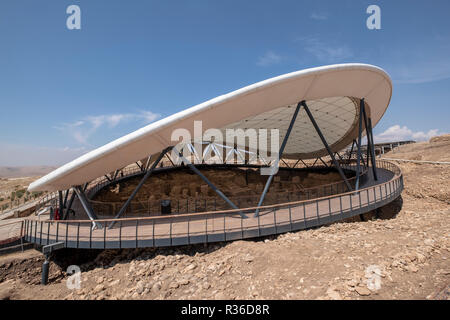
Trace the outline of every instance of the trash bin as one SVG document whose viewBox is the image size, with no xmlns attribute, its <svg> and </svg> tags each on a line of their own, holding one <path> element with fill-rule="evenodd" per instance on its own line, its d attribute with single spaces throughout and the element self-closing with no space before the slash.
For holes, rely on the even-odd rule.
<svg viewBox="0 0 450 320">
<path fill-rule="evenodd" d="M 170 214 L 171 212 L 171 200 L 161 200 L 161 214 Z"/>
</svg>

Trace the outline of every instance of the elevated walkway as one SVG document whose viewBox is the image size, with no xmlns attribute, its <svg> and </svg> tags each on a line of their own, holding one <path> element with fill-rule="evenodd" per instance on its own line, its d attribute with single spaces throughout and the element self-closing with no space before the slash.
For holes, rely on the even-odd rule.
<svg viewBox="0 0 450 320">
<path fill-rule="evenodd" d="M 95 221 L 105 226 L 114 220 L 116 223 L 113 229 L 104 228 L 92 230 L 92 222 L 88 220 L 54 221 L 40 221 L 33 219 L 25 219 L 24 228 L 25 240 L 40 245 L 45 245 L 61 241 L 69 248 L 95 248 L 99 249 L 120 248 L 159 247 L 234 240 L 257 237 L 299 230 L 327 224 L 368 212 L 385 205 L 396 199 L 401 193 L 403 189 L 403 177 L 400 169 L 393 164 L 379 159 L 377 163 L 377 170 L 378 180 L 374 181 L 371 170 L 367 170 L 366 179 L 362 180 L 361 188 L 357 191 L 340 193 L 313 199 L 282 203 L 274 205 L 234 210 L 217 211 L 166 216 L 113 219 L 100 219 Z M 257 208 L 261 211 L 258 217 L 253 216 Z M 239 213 L 243 213 L 246 218 L 241 218 Z"/>
</svg>

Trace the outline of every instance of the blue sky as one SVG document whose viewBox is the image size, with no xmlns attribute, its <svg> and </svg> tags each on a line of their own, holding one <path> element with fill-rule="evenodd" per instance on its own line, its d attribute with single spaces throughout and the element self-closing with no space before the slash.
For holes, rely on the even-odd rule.
<svg viewBox="0 0 450 320">
<path fill-rule="evenodd" d="M 396 137 L 403 139 L 426 139 L 431 135 L 449 132 L 450 106 L 450 4 L 449 0 L 419 1 L 225 1 L 130 1 L 44 0 L 40 1 L 2 0 L 0 6 L 0 165 L 21 165 L 62 164 L 85 152 L 173 113 L 249 84 L 285 73 L 317 66 L 337 63 L 360 62 L 380 66 L 391 75 L 394 86 L 393 96 L 387 112 L 374 131 L 379 141 Z M 73 3 L 81 7 L 81 30 L 70 30 L 66 27 L 67 7 Z M 381 9 L 381 30 L 370 30 L 366 27 L 367 7 L 376 3 Z"/>
</svg>

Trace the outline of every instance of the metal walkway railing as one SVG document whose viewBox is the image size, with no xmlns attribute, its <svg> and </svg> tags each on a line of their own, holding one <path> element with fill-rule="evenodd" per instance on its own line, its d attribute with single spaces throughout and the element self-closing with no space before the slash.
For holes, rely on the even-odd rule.
<svg viewBox="0 0 450 320">
<path fill-rule="evenodd" d="M 256 207 L 243 209 L 153 217 L 128 218 L 116 219 L 100 219 L 96 221 L 105 227 L 93 230 L 91 220 L 53 221 L 40 221 L 32 219 L 25 220 L 23 227 L 26 241 L 44 245 L 62 241 L 66 247 L 75 248 L 96 248 L 100 249 L 117 248 L 158 247 L 233 240 L 256 237 L 292 231 L 323 225 L 368 212 L 385 205 L 398 197 L 403 189 L 403 179 L 401 171 L 397 166 L 382 160 L 377 161 L 379 180 L 375 181 L 369 177 L 363 188 L 357 191 L 343 193 L 314 199 L 298 201 L 260 207 L 261 216 L 253 217 Z M 112 229 L 105 228 L 111 221 L 116 221 L 116 227 Z M 243 212 L 248 219 L 242 219 L 238 212 Z"/>
<path fill-rule="evenodd" d="M 341 180 L 335 182 L 324 184 L 318 186 L 303 188 L 298 187 L 297 191 L 288 191 L 270 192 L 266 197 L 265 204 L 271 204 L 305 200 L 342 193 L 347 191 L 346 183 Z M 171 209 L 172 213 L 206 212 L 211 211 L 226 210 L 230 207 L 222 198 L 211 196 L 213 197 L 188 197 L 184 199 L 171 199 Z M 152 200 L 148 199 L 144 201 L 137 199 L 130 203 L 122 217 L 141 215 L 153 216 L 161 214 L 161 204 L 160 200 Z M 96 213 L 110 216 L 116 214 L 125 201 L 117 202 L 94 200 L 91 198 L 90 203 Z M 260 197 L 260 193 L 255 195 L 227 196 L 230 200 L 236 203 L 239 208 L 244 208 L 256 206 Z M 91 193 L 90 197 L 95 196 L 101 190 L 116 182 L 102 182 L 102 186 L 100 190 L 96 188 L 95 193 Z M 344 170 L 356 172 L 356 165 L 350 164 L 344 164 L 341 166 Z M 360 175 L 363 182 L 368 169 L 364 167 Z M 347 179 L 354 188 L 356 176 Z M 329 169 L 329 167 L 321 166 L 317 166 L 313 169 Z M 142 174 L 134 172 L 131 176 L 138 176 Z M 260 168 L 257 166 L 251 166 L 255 168 Z M 129 178 L 129 175 L 123 178 Z M 239 166 L 241 168 L 246 166 Z M 280 169 L 287 169 L 283 167 Z"/>
</svg>

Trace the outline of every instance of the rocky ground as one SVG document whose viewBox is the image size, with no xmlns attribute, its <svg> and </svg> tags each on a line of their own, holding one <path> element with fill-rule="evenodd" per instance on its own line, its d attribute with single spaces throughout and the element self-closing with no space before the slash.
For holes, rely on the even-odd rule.
<svg viewBox="0 0 450 320">
<path fill-rule="evenodd" d="M 450 299 L 450 227 L 449 186 L 450 166 L 424 164 L 398 163 L 405 175 L 405 190 L 401 198 L 381 210 L 377 219 L 374 214 L 365 214 L 363 222 L 358 218 L 314 229 L 254 240 L 163 249 L 117 250 L 103 251 L 89 262 L 81 264 L 81 289 L 69 290 L 65 284 L 72 280 L 64 273 L 68 260 L 61 264 L 62 268 L 52 262 L 50 272 L 50 285 L 39 286 L 42 255 L 35 251 L 0 257 L 0 298 L 7 299 Z M 450 151 L 445 144 L 437 149 L 445 156 Z"/>
</svg>

